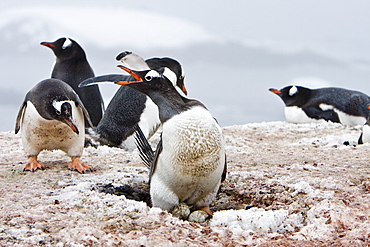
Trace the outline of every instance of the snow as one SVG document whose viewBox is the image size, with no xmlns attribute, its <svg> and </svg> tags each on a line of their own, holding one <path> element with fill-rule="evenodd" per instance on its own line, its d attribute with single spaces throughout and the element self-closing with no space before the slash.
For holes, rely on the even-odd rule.
<svg viewBox="0 0 370 247">
<path fill-rule="evenodd" d="M 45 151 L 38 157 L 47 167 L 45 171 L 21 172 L 26 159 L 22 148 L 20 136 L 10 132 L 0 132 L 0 145 L 3 151 L 0 156 L 0 195 L 0 245 L 27 246 L 41 245 L 52 246 L 97 246 L 101 245 L 148 246 L 238 246 L 246 245 L 281 246 L 301 245 L 338 246 L 368 246 L 370 237 L 370 175 L 368 167 L 368 154 L 370 145 L 343 145 L 344 140 L 355 143 L 361 131 L 360 127 L 352 128 L 320 121 L 316 123 L 296 124 L 281 122 L 267 122 L 223 127 L 228 159 L 228 173 L 226 181 L 222 183 L 218 197 L 211 208 L 214 212 L 213 218 L 201 224 L 180 220 L 158 208 L 151 208 L 143 201 L 129 199 L 123 195 L 104 193 L 101 187 L 110 183 L 113 188 L 126 185 L 148 193 L 148 171 L 141 162 L 137 152 L 104 146 L 85 148 L 82 161 L 95 169 L 93 173 L 81 174 L 67 170 L 69 157 L 60 151 Z M 158 140 L 157 133 L 150 142 L 154 145 Z"/>
</svg>

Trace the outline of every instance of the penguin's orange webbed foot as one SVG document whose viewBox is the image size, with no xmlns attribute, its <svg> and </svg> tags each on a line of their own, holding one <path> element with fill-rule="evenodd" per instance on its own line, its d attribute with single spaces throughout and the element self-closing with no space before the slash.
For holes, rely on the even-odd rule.
<svg viewBox="0 0 370 247">
<path fill-rule="evenodd" d="M 37 156 L 33 156 L 29 157 L 26 165 L 24 166 L 23 171 L 30 171 L 34 172 L 38 169 L 43 170 L 45 169 L 45 166 L 39 162 L 37 160 Z"/>
<path fill-rule="evenodd" d="M 86 165 L 82 163 L 79 157 L 72 157 L 72 162 L 68 165 L 68 169 L 73 171 L 77 171 L 81 173 L 84 173 L 90 171 L 91 173 L 92 169 L 91 166 Z"/>
</svg>

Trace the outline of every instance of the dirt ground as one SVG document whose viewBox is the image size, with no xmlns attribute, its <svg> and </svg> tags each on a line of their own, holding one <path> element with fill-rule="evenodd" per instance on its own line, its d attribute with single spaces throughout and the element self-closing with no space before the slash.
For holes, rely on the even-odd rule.
<svg viewBox="0 0 370 247">
<path fill-rule="evenodd" d="M 251 246 L 370 246 L 370 144 L 356 145 L 362 129 L 321 122 L 306 124 L 293 124 L 282 122 L 256 123 L 223 128 L 228 162 L 228 177 L 221 186 L 219 194 L 211 208 L 215 213 L 213 218 L 201 224 L 180 220 L 157 208 L 152 208 L 147 205 L 149 201 L 148 171 L 142 163 L 136 151 L 130 152 L 121 149 L 104 146 L 86 148 L 82 160 L 95 169 L 92 173 L 81 174 L 66 169 L 70 158 L 60 151 L 43 151 L 38 159 L 48 167 L 45 171 L 27 172 L 22 171 L 26 158 L 22 148 L 21 137 L 13 132 L 0 132 L 0 185 L 0 246 L 7 246 Z M 157 135 L 151 142 L 153 146 L 158 139 Z"/>
</svg>

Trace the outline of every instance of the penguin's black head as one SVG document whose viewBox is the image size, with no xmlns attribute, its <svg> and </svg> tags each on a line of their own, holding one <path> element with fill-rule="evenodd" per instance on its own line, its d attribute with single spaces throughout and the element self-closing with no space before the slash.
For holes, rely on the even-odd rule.
<svg viewBox="0 0 370 247">
<path fill-rule="evenodd" d="M 84 58 L 86 57 L 85 53 L 81 47 L 77 42 L 72 39 L 63 37 L 53 42 L 41 42 L 40 44 L 44 46 L 49 47 L 54 53 L 57 58 L 57 61 L 62 61 L 71 59 L 75 59 Z"/>
<path fill-rule="evenodd" d="M 153 58 L 146 60 L 147 63 L 151 69 L 157 70 L 163 67 L 166 67 L 170 69 L 176 76 L 176 86 L 180 88 L 184 93 L 186 95 L 187 95 L 187 91 L 184 84 L 185 74 L 183 69 L 180 63 L 172 58 L 165 57 L 163 58 Z"/>
<path fill-rule="evenodd" d="M 268 90 L 279 96 L 284 102 L 286 106 L 296 106 L 300 107 L 304 105 L 307 101 L 310 95 L 311 91 L 310 89 L 304 87 L 298 86 L 296 86 L 292 85 L 294 86 L 289 86 L 282 88 L 284 89 L 279 90 L 272 88 Z"/>
<path fill-rule="evenodd" d="M 72 108 L 71 104 L 75 103 L 71 101 L 58 101 L 54 100 L 52 103 L 53 108 L 51 110 L 51 114 L 53 119 L 60 121 L 66 124 L 77 134 L 79 134 L 79 131 L 72 117 Z"/>
<path fill-rule="evenodd" d="M 140 71 L 156 70 L 157 71 L 165 67 L 174 73 L 175 77 L 171 76 L 170 80 L 172 81 L 173 85 L 178 87 L 187 96 L 187 91 L 184 84 L 184 72 L 180 63 L 174 59 L 166 57 L 162 58 L 152 58 L 145 60 L 138 55 L 133 53 L 129 51 L 126 51 L 119 54 L 116 58 L 116 60 L 121 61 L 125 67 L 137 72 Z"/>
<path fill-rule="evenodd" d="M 150 94 L 150 92 L 169 92 L 175 90 L 174 82 L 176 79 L 175 73 L 166 67 L 155 70 L 135 71 L 120 65 L 117 66 L 129 73 L 134 79 L 135 77 L 135 81 L 124 81 L 116 82 L 116 84 L 121 85 L 128 85 L 135 89 L 136 89 L 146 94 Z"/>
</svg>

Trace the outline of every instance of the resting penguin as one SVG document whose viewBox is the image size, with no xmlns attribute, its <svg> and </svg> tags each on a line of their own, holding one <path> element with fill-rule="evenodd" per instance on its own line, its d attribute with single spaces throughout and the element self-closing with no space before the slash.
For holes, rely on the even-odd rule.
<svg viewBox="0 0 370 247">
<path fill-rule="evenodd" d="M 97 126 L 103 114 L 103 109 L 104 109 L 102 97 L 99 89 L 97 85 L 87 88 L 78 88 L 79 83 L 88 78 L 94 77 L 94 73 L 87 60 L 85 52 L 77 42 L 69 38 L 61 38 L 53 42 L 41 42 L 41 45 L 51 48 L 56 57 L 56 61 L 52 71 L 51 77 L 54 78 L 59 79 L 69 84 L 78 95 L 89 113 L 93 126 Z M 85 127 L 89 127 L 87 122 L 85 119 Z"/>
<path fill-rule="evenodd" d="M 150 192 L 152 205 L 167 211 L 171 211 L 182 203 L 185 203 L 196 210 L 200 209 L 211 216 L 212 212 L 208 207 L 215 198 L 221 182 L 225 178 L 226 170 L 225 144 L 220 126 L 201 102 L 183 97 L 175 88 L 169 78 L 176 78 L 175 74 L 167 68 L 163 68 L 156 70 L 134 71 L 122 66 L 119 66 L 134 77 L 137 81 L 129 81 L 115 82 L 120 85 L 127 85 L 148 95 L 157 105 L 159 109 L 159 117 L 162 124 L 162 133 L 150 169 Z"/>
<path fill-rule="evenodd" d="M 311 89 L 299 86 L 287 86 L 280 90 L 270 88 L 269 90 L 281 97 L 285 104 L 285 115 L 288 122 L 299 123 L 310 122 L 321 119 L 328 121 L 336 122 L 350 126 L 361 125 L 365 123 L 368 115 L 368 111 L 366 106 L 370 103 L 370 97 L 363 93 L 345 89 L 332 87 L 316 89 Z"/>
<path fill-rule="evenodd" d="M 55 79 L 47 79 L 40 82 L 27 93 L 20 109 L 16 120 L 15 133 L 17 134 L 21 128 L 22 141 L 25 152 L 28 157 L 27 163 L 24 167 L 24 171 L 35 171 L 46 167 L 37 160 L 38 154 L 43 150 L 50 150 L 59 149 L 65 152 L 71 157 L 72 161 L 67 168 L 83 173 L 91 170 L 90 166 L 83 164 L 80 160 L 84 146 L 84 117 L 91 123 L 88 113 L 78 96 L 70 86 L 61 80 Z"/>
<path fill-rule="evenodd" d="M 108 106 L 103 117 L 98 126 L 88 131 L 92 138 L 104 145 L 109 145 L 119 147 L 130 150 L 136 148 L 133 134 L 136 130 L 135 125 L 139 125 L 146 138 L 150 138 L 160 126 L 160 122 L 158 114 L 158 108 L 148 96 L 136 90 L 126 86 L 121 86 L 113 97 Z M 183 93 L 188 94 L 184 85 L 184 73 L 180 63 L 172 58 L 152 58 L 145 61 L 137 55 L 131 52 L 126 51 L 119 54 L 116 59 L 121 62 L 127 67 L 134 70 L 143 70 L 158 69 L 161 67 L 166 67 L 175 73 L 172 83 Z M 126 80 L 135 80 L 132 76 L 119 74 L 111 74 L 88 79 L 82 82 L 81 85 L 88 84 L 92 84 L 100 82 L 114 82 Z"/>
</svg>

